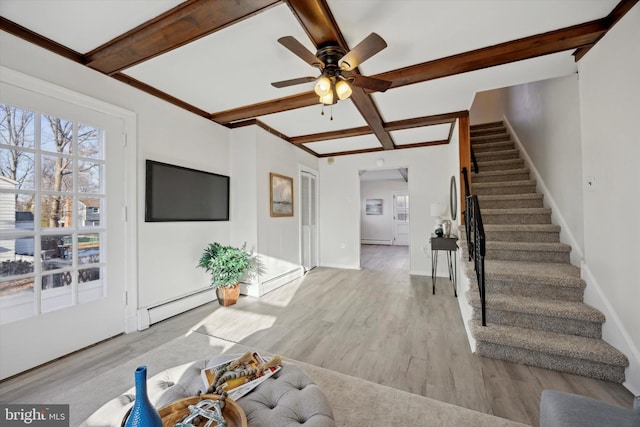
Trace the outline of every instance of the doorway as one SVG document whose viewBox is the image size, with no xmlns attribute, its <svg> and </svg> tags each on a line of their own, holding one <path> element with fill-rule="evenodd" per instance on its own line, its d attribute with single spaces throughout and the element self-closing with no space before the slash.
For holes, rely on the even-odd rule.
<svg viewBox="0 0 640 427">
<path fill-rule="evenodd" d="M 301 239 L 301 262 L 306 272 L 319 265 L 318 264 L 318 236 L 317 213 L 317 174 L 310 170 L 306 170 L 300 169 L 300 188 L 301 212 L 300 219 Z"/>
</svg>

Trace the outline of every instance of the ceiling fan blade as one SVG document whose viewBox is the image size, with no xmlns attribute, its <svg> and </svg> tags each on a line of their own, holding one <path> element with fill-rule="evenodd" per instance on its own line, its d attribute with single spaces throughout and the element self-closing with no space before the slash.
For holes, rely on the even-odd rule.
<svg viewBox="0 0 640 427">
<path fill-rule="evenodd" d="M 384 92 L 391 86 L 392 82 L 375 78 L 365 76 L 357 74 L 352 74 L 347 78 L 354 86 L 379 92 Z"/>
<path fill-rule="evenodd" d="M 350 51 L 341 58 L 339 62 L 340 69 L 347 71 L 351 71 L 357 67 L 363 62 L 380 51 L 387 47 L 386 43 L 377 33 L 372 33 Z"/>
<path fill-rule="evenodd" d="M 301 44 L 298 40 L 291 36 L 285 36 L 278 39 L 278 42 L 313 67 L 321 68 L 325 67 L 323 61 L 318 58 L 314 55 Z"/>
<path fill-rule="evenodd" d="M 317 78 L 315 77 L 300 77 L 302 78 L 297 78 L 288 80 L 280 81 L 271 83 L 271 85 L 277 88 L 282 88 L 295 85 L 306 83 L 314 82 Z"/>
</svg>

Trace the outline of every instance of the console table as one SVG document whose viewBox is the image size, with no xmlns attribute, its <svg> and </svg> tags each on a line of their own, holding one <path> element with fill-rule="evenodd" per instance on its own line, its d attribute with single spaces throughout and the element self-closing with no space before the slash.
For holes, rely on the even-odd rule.
<svg viewBox="0 0 640 427">
<path fill-rule="evenodd" d="M 456 281 L 457 261 L 454 253 L 458 250 L 457 242 L 458 238 L 456 236 L 452 235 L 448 237 L 438 237 L 433 233 L 430 239 L 432 264 L 432 293 L 435 294 L 435 286 L 439 251 L 446 251 L 449 276 L 453 286 L 454 296 L 457 297 L 457 286 Z"/>
</svg>

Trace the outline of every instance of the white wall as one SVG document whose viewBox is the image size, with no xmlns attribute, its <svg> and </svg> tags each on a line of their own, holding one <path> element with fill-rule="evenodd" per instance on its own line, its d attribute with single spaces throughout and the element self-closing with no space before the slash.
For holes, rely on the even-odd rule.
<svg viewBox="0 0 640 427">
<path fill-rule="evenodd" d="M 430 215 L 430 205 L 435 202 L 447 204 L 448 199 L 450 176 L 459 172 L 450 163 L 451 144 L 438 146 L 397 150 L 335 157 L 332 164 L 326 158 L 319 161 L 320 181 L 320 223 L 321 235 L 320 264 L 325 266 L 356 269 L 360 267 L 360 220 L 361 204 L 359 170 L 377 169 L 376 162 L 381 157 L 384 161 L 385 168 L 408 167 L 408 186 L 410 202 L 410 273 L 418 275 L 430 275 L 431 267 L 429 251 L 429 238 L 433 230 L 434 219 Z"/>
<path fill-rule="evenodd" d="M 378 242 L 382 244 L 391 244 L 394 236 L 393 229 L 393 192 L 408 192 L 408 183 L 402 180 L 382 180 L 380 181 L 360 181 L 361 212 L 360 216 L 361 234 L 361 240 L 365 242 L 367 241 Z M 366 215 L 366 199 L 382 199 L 383 203 L 382 215 Z M 408 204 L 411 206 L 411 199 Z"/>
<path fill-rule="evenodd" d="M 504 113 L 504 107 L 507 102 L 506 90 L 502 89 L 495 89 L 476 93 L 471 107 L 469 113 L 470 125 L 488 123 L 502 120 Z"/>
<path fill-rule="evenodd" d="M 300 260 L 300 205 L 296 198 L 299 182 L 299 164 L 316 170 L 318 162 L 316 158 L 274 135 L 256 126 L 238 128 L 232 132 L 231 161 L 235 185 L 232 192 L 234 196 L 231 233 L 233 245 L 241 245 L 247 242 L 247 248 L 257 255 L 257 270 L 242 288 L 243 293 L 254 296 L 259 296 L 295 277 L 303 273 Z M 271 172 L 293 178 L 294 192 L 294 217 L 270 217 L 270 176 Z"/>
<path fill-rule="evenodd" d="M 585 260 L 583 271 L 588 284 L 585 300 L 603 311 L 607 317 L 603 332 L 606 340 L 624 352 L 631 360 L 632 365 L 627 371 L 627 386 L 634 394 L 640 394 L 640 262 L 640 223 L 637 218 L 640 207 L 640 183 L 638 122 L 640 118 L 640 23 L 640 5 L 635 5 L 622 19 L 579 63 L 580 112 L 582 119 L 582 152 Z M 595 177 L 594 191 L 586 191 L 586 177 Z"/>
<path fill-rule="evenodd" d="M 581 139 L 578 78 L 577 73 L 569 76 L 510 87 L 506 91 L 507 100 L 505 108 L 505 114 L 521 145 L 521 150 L 533 172 L 532 177 L 537 178 L 540 191 L 545 194 L 545 205 L 553 209 L 554 223 L 562 225 L 561 240 L 572 246 L 572 262 L 579 266 L 583 256 L 584 248 L 583 229 Z"/>
</svg>

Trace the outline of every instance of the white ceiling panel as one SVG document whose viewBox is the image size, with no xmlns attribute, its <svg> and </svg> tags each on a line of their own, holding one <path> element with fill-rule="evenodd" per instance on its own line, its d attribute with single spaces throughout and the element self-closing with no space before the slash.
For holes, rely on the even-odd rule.
<svg viewBox="0 0 640 427">
<path fill-rule="evenodd" d="M 184 0 L 26 0 L 0 0 L 0 15 L 33 31 L 72 49 L 80 53 L 86 53 L 147 21 L 180 4 Z"/>
<path fill-rule="evenodd" d="M 402 145 L 436 141 L 448 140 L 451 124 L 441 124 L 401 130 L 390 132 L 393 140 L 396 145 Z"/>
<path fill-rule="evenodd" d="M 366 123 L 351 101 L 349 100 L 339 102 L 332 106 L 322 106 L 321 104 L 260 117 L 261 121 L 287 135 L 291 137 L 312 134 L 334 131 L 355 127 L 365 126 Z"/>
<path fill-rule="evenodd" d="M 315 54 L 315 48 L 284 3 L 201 39 L 128 69 L 124 73 L 209 112 L 220 111 L 312 90 L 313 84 L 300 85 L 282 89 L 275 88 L 269 83 L 300 77 L 320 75 L 318 70 L 311 67 L 278 43 L 277 39 L 286 35 L 292 35 Z"/>
<path fill-rule="evenodd" d="M 363 136 L 351 137 L 334 140 L 316 142 L 304 145 L 319 154 L 324 154 L 336 152 L 346 151 L 361 150 L 375 148 L 379 148 L 380 144 L 374 135 L 365 135 Z"/>
</svg>

